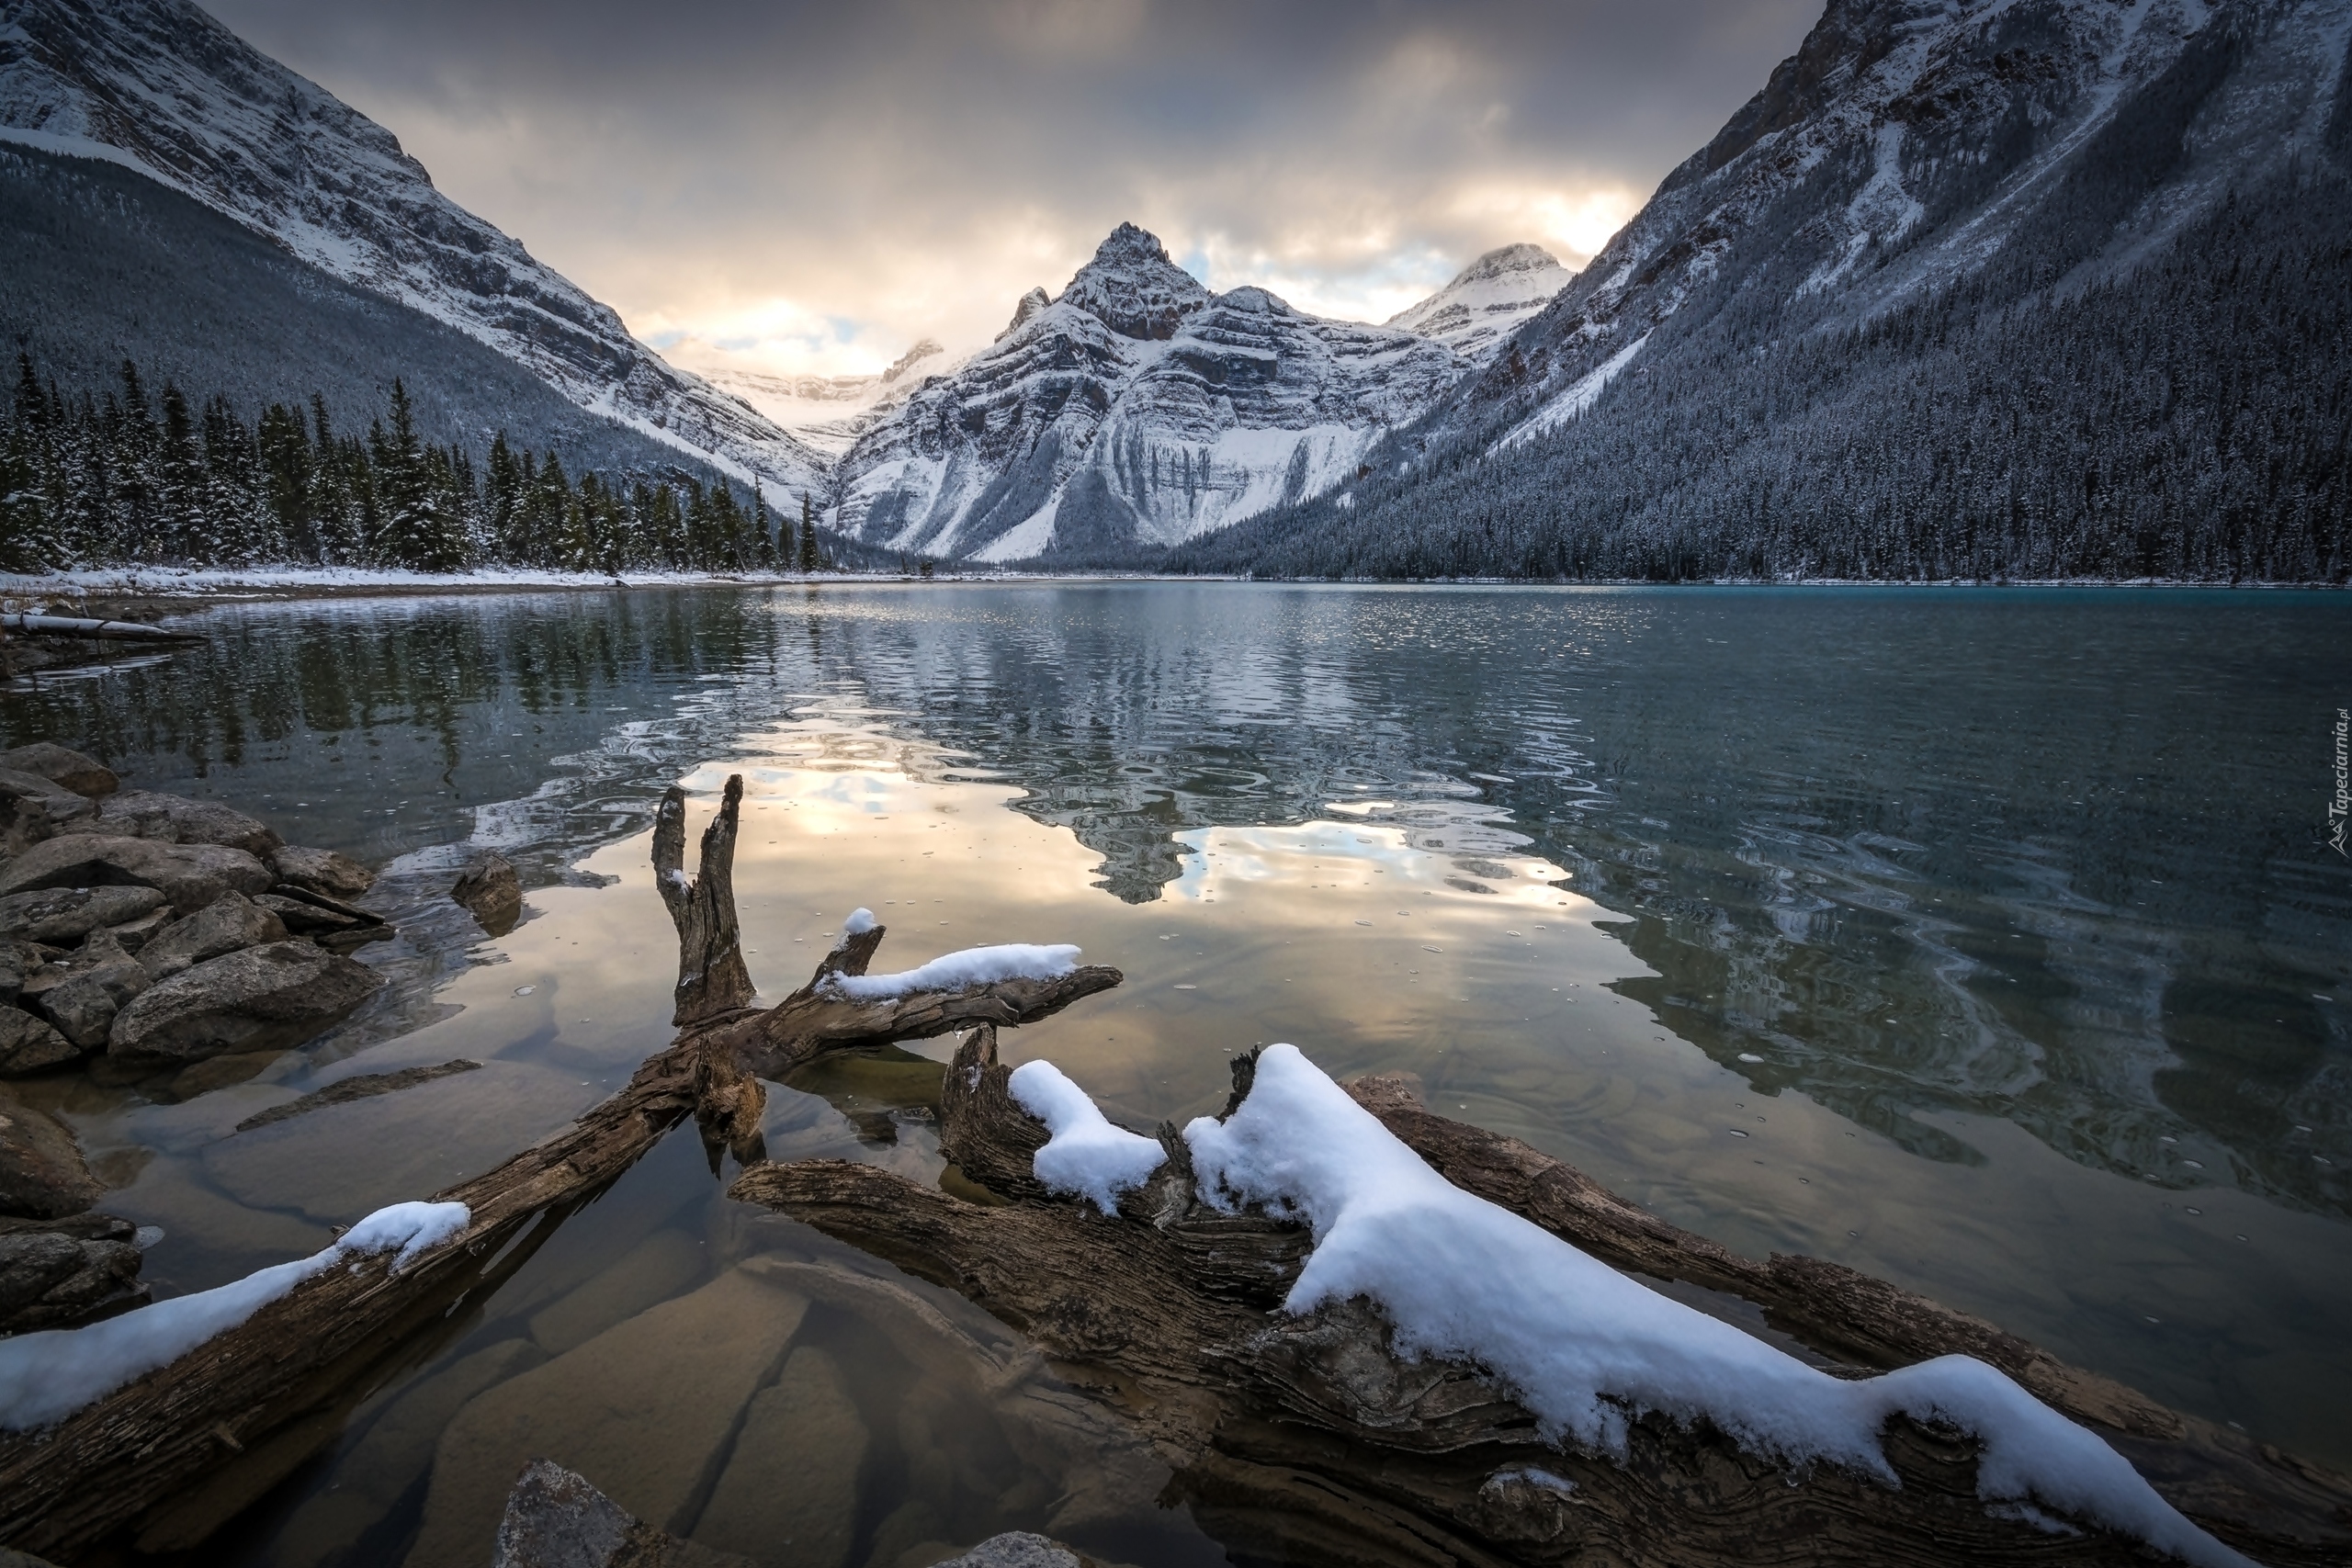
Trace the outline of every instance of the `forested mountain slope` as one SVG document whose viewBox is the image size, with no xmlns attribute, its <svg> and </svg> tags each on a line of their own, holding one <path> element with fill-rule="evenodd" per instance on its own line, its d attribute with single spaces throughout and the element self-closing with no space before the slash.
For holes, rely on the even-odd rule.
<svg viewBox="0 0 2352 1568">
<path fill-rule="evenodd" d="M 444 323 L 523 367 L 575 405 L 740 478 L 795 491 L 820 483 L 825 464 L 815 452 L 741 401 L 672 367 L 631 337 L 615 312 L 528 254 L 517 242 L 447 199 L 391 134 L 321 88 L 252 49 L 189 0 L 0 0 L 0 141 L 118 162 L 237 221 L 321 273 Z M 120 306 L 168 313 L 175 305 L 169 290 Z M 226 367 L 196 379 L 208 386 L 231 378 Z"/>
<path fill-rule="evenodd" d="M 1360 479 L 1165 557 L 1176 568 L 1314 574 L 1705 577 L 2346 579 L 2352 562 L 2352 107 L 2347 107 L 2347 0 L 1835 0 L 1799 53 L 1491 363 L 1371 456 Z"/>
</svg>

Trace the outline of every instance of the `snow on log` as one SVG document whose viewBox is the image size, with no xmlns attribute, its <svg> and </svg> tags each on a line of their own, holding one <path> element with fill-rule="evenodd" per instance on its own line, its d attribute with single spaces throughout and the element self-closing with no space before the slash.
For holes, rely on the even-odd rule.
<svg viewBox="0 0 2352 1568">
<path fill-rule="evenodd" d="M 1015 1102 L 1046 1126 L 1052 1138 L 1033 1156 L 1033 1171 L 1050 1191 L 1085 1195 L 1106 1215 L 1115 1212 L 1118 1194 L 1140 1187 L 1167 1159 L 1159 1143 L 1113 1125 L 1084 1092 L 1048 1061 L 1030 1061 L 1011 1074 L 1008 1088 Z"/>
<path fill-rule="evenodd" d="M 1329 1563 L 1670 1562 L 1704 1568 L 1775 1564 L 2136 1563 L 2150 1559 L 2149 1537 L 2187 1562 L 2316 1565 L 2352 1558 L 2352 1484 L 2083 1373 L 1984 1325 L 1845 1269 L 1756 1265 L 1644 1213 L 1525 1146 L 1408 1106 L 1396 1079 L 1343 1092 L 1300 1058 L 1241 1057 L 1225 1118 L 1159 1134 L 1161 1160 L 1107 1209 L 1039 1158 L 1082 1114 L 1025 1081 L 1018 1096 L 985 1027 L 962 1041 L 942 1085 L 941 1152 L 1002 1202 L 975 1204 L 872 1166 L 814 1160 L 750 1168 L 731 1189 L 963 1294 L 1032 1337 L 1067 1379 L 1136 1423 L 1176 1467 L 1168 1501 L 1187 1503 L 1234 1551 Z M 1809 1348 L 1862 1344 L 1904 1371 L 1872 1379 L 1849 1353 L 1825 1373 L 1647 1289 L 1550 1234 L 1584 1227 L 1658 1275 L 1788 1282 Z M 1532 1199 L 1538 1224 L 1456 1190 L 1385 1130 L 1391 1119 L 1490 1187 Z M 1949 1352 L 1984 1342 L 2076 1403 L 2122 1414 L 2129 1427 L 2060 1416 L 1991 1367 Z"/>
<path fill-rule="evenodd" d="M 471 1216 L 463 1202 L 404 1202 L 378 1210 L 349 1229 L 334 1244 L 309 1258 L 270 1267 L 219 1288 L 168 1299 L 82 1327 L 22 1334 L 0 1341 L 0 1430 L 23 1431 L 48 1427 L 134 1379 L 168 1364 L 290 1292 L 298 1284 L 348 1258 L 393 1251 L 395 1274 L 429 1248 L 442 1246 L 467 1229 Z"/>
<path fill-rule="evenodd" d="M 1278 1043 L 1260 1052 L 1250 1093 L 1227 1119 L 1198 1118 L 1183 1131 L 1204 1201 L 1220 1209 L 1250 1202 L 1309 1224 L 1317 1245 L 1283 1304 L 1295 1316 L 1324 1304 L 1363 1297 L 1382 1308 L 1403 1357 L 1453 1359 L 1483 1367 L 1533 1413 L 1546 1440 L 1626 1460 L 1630 1423 L 1656 1411 L 1684 1426 L 1705 1420 L 1747 1450 L 1796 1469 L 1825 1461 L 1900 1485 L 1879 1440 L 1891 1416 L 1954 1427 L 1983 1443 L 1976 1489 L 1989 1502 L 2029 1505 L 2135 1537 L 2199 1568 L 2246 1568 L 2247 1559 L 2187 1521 L 2098 1437 L 2040 1403 L 1997 1370 L 1966 1356 L 1949 1356 L 1862 1380 L 1835 1378 L 1745 1332 L 1653 1291 L 1526 1220 L 1449 1183 L 1292 1045 Z"/>
</svg>

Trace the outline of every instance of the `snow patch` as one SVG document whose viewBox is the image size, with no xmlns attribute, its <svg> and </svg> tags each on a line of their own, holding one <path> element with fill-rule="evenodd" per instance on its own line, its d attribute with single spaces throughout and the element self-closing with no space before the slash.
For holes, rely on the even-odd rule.
<svg viewBox="0 0 2352 1568">
<path fill-rule="evenodd" d="M 1626 1458 L 1629 1421 L 1648 1410 L 1714 1425 L 1746 1448 L 1791 1464 L 1832 1461 L 1896 1484 L 1877 1434 L 1894 1414 L 1960 1426 L 1984 1441 L 1977 1488 L 1986 1503 L 2032 1503 L 2125 1531 L 2194 1564 L 2245 1568 L 2248 1561 L 2188 1523 L 2096 1435 L 2056 1414 L 1984 1362 L 1952 1355 L 1859 1382 L 1836 1379 L 1734 1327 L 1665 1298 L 1525 1220 L 1450 1185 L 1291 1044 L 1263 1050 L 1247 1099 L 1227 1122 L 1201 1117 L 1184 1130 L 1205 1201 L 1231 1206 L 1249 1201 L 1310 1224 L 1317 1245 L 1283 1304 L 1293 1314 L 1363 1295 L 1389 1315 L 1402 1353 L 1475 1361 L 1510 1387 L 1534 1415 L 1546 1439 Z"/>
<path fill-rule="evenodd" d="M 1080 1194 L 1091 1200 L 1105 1215 L 1115 1212 L 1117 1194 L 1140 1186 L 1165 1162 L 1165 1151 L 1158 1141 L 1122 1129 L 1110 1122 L 1084 1092 L 1048 1061 L 1039 1060 L 1025 1064 L 1011 1073 L 1008 1087 L 1015 1103 L 1045 1123 L 1053 1136 L 1033 1157 L 1033 1173 L 1052 1191 Z"/>
<path fill-rule="evenodd" d="M 1046 980 L 1068 975 L 1077 967 L 1080 949 L 1073 944 L 1004 944 L 967 949 L 944 955 L 912 970 L 880 976 L 827 975 L 820 987 L 856 1001 L 892 999 L 926 990 L 953 991 L 992 983 L 1020 979 Z"/>
<path fill-rule="evenodd" d="M 1501 451 L 1562 426 L 1587 411 L 1610 383 L 1630 362 L 1648 340 L 1645 333 L 1553 399 L 1496 444 L 1494 450 Z"/>
<path fill-rule="evenodd" d="M 299 1283 L 348 1258 L 398 1249 L 391 1268 L 398 1271 L 422 1253 L 458 1236 L 471 1222 L 469 1208 L 463 1203 L 413 1201 L 390 1205 L 362 1219 L 332 1246 L 310 1258 L 267 1268 L 220 1288 L 162 1301 L 81 1328 L 33 1332 L 0 1340 L 0 1430 L 24 1431 L 51 1425 L 140 1376 L 160 1369 L 289 1293 Z"/>
<path fill-rule="evenodd" d="M 859 935 L 873 930 L 878 922 L 871 908 L 861 907 L 853 910 L 842 922 L 842 932 L 843 938 Z"/>
</svg>

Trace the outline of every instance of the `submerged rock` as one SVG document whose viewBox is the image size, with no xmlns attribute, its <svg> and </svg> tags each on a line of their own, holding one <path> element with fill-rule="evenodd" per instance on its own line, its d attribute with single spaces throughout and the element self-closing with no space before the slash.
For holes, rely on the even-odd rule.
<svg viewBox="0 0 2352 1568">
<path fill-rule="evenodd" d="M 165 979 L 208 960 L 249 948 L 288 940 L 288 929 L 276 914 L 232 890 L 197 912 L 178 919 L 151 940 L 139 955 L 139 964 L 156 980 Z"/>
<path fill-rule="evenodd" d="M 51 839 L 29 849 L 0 871 L 0 897 L 27 891 L 126 886 L 153 887 L 180 913 L 194 913 L 232 889 L 251 896 L 266 890 L 274 879 L 269 869 L 250 853 L 223 846 L 170 844 L 150 840 L 75 833 Z"/>
<path fill-rule="evenodd" d="M 108 1054 L 117 1057 L 195 1059 L 232 1052 L 248 1052 L 299 1043 L 347 1016 L 386 983 L 374 970 L 307 942 L 285 940 L 209 959 L 153 985 L 115 1017 L 109 1038 Z"/>
<path fill-rule="evenodd" d="M 465 1406 L 441 1437 L 410 1568 L 474 1568 L 496 1529 L 510 1478 L 534 1458 L 555 1457 L 613 1487 L 614 1499 L 636 1517 L 669 1525 L 698 1500 L 707 1472 L 735 1430 L 739 1414 L 775 1367 L 807 1310 L 807 1298 L 765 1283 L 738 1269 L 684 1297 L 653 1307 L 539 1367 L 491 1389 Z M 501 1558 L 513 1562 L 565 1559 Z"/>
<path fill-rule="evenodd" d="M 375 882 L 375 873 L 361 863 L 334 851 L 289 845 L 279 848 L 269 857 L 278 880 L 315 893 L 350 898 L 366 893 Z"/>
<path fill-rule="evenodd" d="M 0 1222 L 0 1334 L 63 1327 L 144 1303 L 149 1292 L 137 1279 L 141 1260 L 132 1222 L 107 1215 L 85 1215 L 55 1222 Z"/>
<path fill-rule="evenodd" d="M 313 1111 L 397 1091 L 458 1073 L 481 1070 L 482 1063 L 459 1059 L 435 1065 L 412 1067 L 390 1073 L 361 1075 L 337 1080 L 322 1089 L 266 1110 L 237 1122 L 233 1131 L 243 1133 Z"/>
<path fill-rule="evenodd" d="M 545 1459 L 531 1461 L 513 1488 L 496 1535 L 492 1568 L 753 1568 L 754 1559 L 724 1553 L 676 1539 L 631 1516 L 579 1474 Z"/>
<path fill-rule="evenodd" d="M 99 803 L 92 816 L 73 825 L 73 831 L 146 839 L 183 844 L 207 844 L 239 849 L 258 858 L 268 857 L 284 843 L 278 833 L 259 819 L 217 802 L 197 800 L 161 793 L 134 790 L 121 792 Z"/>
<path fill-rule="evenodd" d="M 11 1094 L 0 1093 L 0 1215 L 43 1220 L 56 1219 L 85 1211 L 107 1190 L 89 1168 L 71 1132 L 52 1114 L 24 1104 Z"/>
<path fill-rule="evenodd" d="M 40 742 L 0 752 L 0 767 L 43 777 L 75 794 L 90 798 L 116 793 L 119 786 L 119 776 L 95 759 L 54 743 Z"/>
<path fill-rule="evenodd" d="M 15 853 L 67 829 L 70 826 L 96 816 L 94 802 L 39 775 L 0 767 L 0 846 Z"/>
<path fill-rule="evenodd" d="M 806 1346 L 794 1349 L 776 1382 L 753 1396 L 728 1464 L 694 1529 L 697 1539 L 720 1549 L 752 1553 L 788 1551 L 790 1561 L 806 1568 L 842 1568 L 854 1543 L 859 1477 L 870 1438 L 834 1359 L 822 1348 Z"/>
<path fill-rule="evenodd" d="M 485 851 L 470 858 L 451 891 L 451 897 L 469 911 L 486 932 L 494 937 L 509 933 L 518 920 L 523 901 L 517 874 L 512 863 L 495 852 Z"/>
<path fill-rule="evenodd" d="M 54 888 L 0 897 L 0 937 L 17 938 L 54 946 L 70 946 L 85 939 L 92 931 L 133 922 L 165 908 L 165 898 L 156 888 L 141 886 L 105 886 Z"/>
<path fill-rule="evenodd" d="M 83 1050 L 61 1034 L 48 1021 L 14 1006 L 0 1006 L 0 1077 L 17 1077 L 74 1062 L 83 1055 Z"/>
</svg>

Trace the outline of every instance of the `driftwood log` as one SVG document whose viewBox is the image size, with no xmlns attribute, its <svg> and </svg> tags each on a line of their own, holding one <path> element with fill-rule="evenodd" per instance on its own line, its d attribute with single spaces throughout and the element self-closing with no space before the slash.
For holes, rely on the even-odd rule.
<svg viewBox="0 0 2352 1568">
<path fill-rule="evenodd" d="M 1651 1416 L 1634 1423 L 1628 1462 L 1548 1448 L 1526 1411 L 1471 1365 L 1400 1359 L 1376 1311 L 1361 1300 L 1293 1318 L 1278 1309 L 1311 1244 L 1303 1227 L 1201 1203 L 1182 1137 L 1161 1126 L 1168 1162 L 1112 1216 L 1043 1190 L 1030 1165 L 1046 1130 L 1012 1101 L 991 1028 L 965 1039 L 943 1085 L 942 1152 L 1000 1201 L 971 1203 L 873 1167 L 828 1160 L 752 1167 L 731 1188 L 962 1294 L 1035 1338 L 1071 1382 L 1132 1416 L 1175 1469 L 1174 1493 L 1239 1555 L 1338 1564 L 2097 1564 L 2148 1562 L 2138 1542 L 2098 1534 L 2056 1535 L 1986 1507 L 1975 1495 L 1976 1444 L 1957 1431 L 1897 1419 L 1883 1436 L 1900 1490 L 1828 1465 L 1799 1474 L 1746 1453 L 1719 1433 Z M 1788 1331 L 1857 1373 L 1956 1350 L 1983 1356 L 2122 1447 L 2163 1493 L 2208 1529 L 2272 1567 L 2346 1562 L 2352 1548 L 2352 1488 L 2074 1368 L 1984 1324 L 1834 1265 L 1789 1258 L 1760 1265 L 1659 1222 L 1527 1146 L 1429 1113 L 1396 1077 L 1359 1082 L 1354 1095 L 1448 1177 L 1625 1269 L 1747 1295 Z M 1238 1061 L 1232 1110 L 1248 1093 L 1254 1059 Z"/>
<path fill-rule="evenodd" d="M 9 613 L 0 615 L 0 630 L 19 635 L 53 636 L 96 640 L 155 641 L 203 641 L 202 634 L 174 631 L 143 624 L 96 618 Z"/>
<path fill-rule="evenodd" d="M 0 1434 L 0 1543 L 44 1556 L 72 1558 L 118 1535 L 150 1551 L 190 1549 L 330 1440 L 362 1397 L 446 1340 L 459 1303 L 488 1296 L 568 1217 L 607 1187 L 691 1112 L 700 1114 L 707 1138 L 755 1154 L 762 1089 L 752 1071 L 781 1074 L 830 1055 L 974 1026 L 1031 1022 L 1121 981 L 1117 969 L 1089 965 L 1051 980 L 1016 980 L 855 1004 L 825 990 L 830 974 L 862 975 L 886 933 L 880 926 L 843 938 L 807 984 L 770 1010 L 755 1010 L 737 944 L 730 873 L 742 785 L 730 777 L 717 818 L 703 835 L 699 878 L 688 883 L 683 874 L 684 793 L 673 787 L 662 806 L 653 844 L 657 875 L 682 936 L 679 1032 L 673 1043 L 641 1065 L 627 1086 L 558 1134 L 487 1173 L 432 1196 L 469 1205 L 469 1228 L 395 1274 L 382 1257 L 324 1271 L 193 1352 L 36 1434 Z"/>
</svg>

